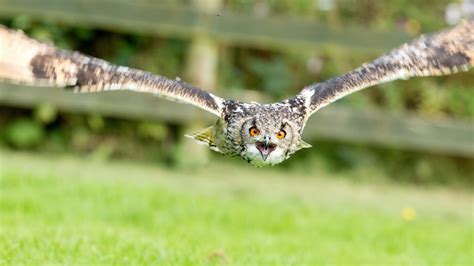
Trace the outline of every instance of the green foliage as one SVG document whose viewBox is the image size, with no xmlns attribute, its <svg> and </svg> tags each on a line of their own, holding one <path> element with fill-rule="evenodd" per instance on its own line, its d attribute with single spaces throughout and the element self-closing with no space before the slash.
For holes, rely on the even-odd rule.
<svg viewBox="0 0 474 266">
<path fill-rule="evenodd" d="M 103 130 L 105 126 L 105 122 L 101 115 L 96 114 L 92 114 L 92 115 L 87 116 L 87 123 L 90 129 L 97 132 Z"/>
<path fill-rule="evenodd" d="M 138 125 L 138 135 L 146 138 L 150 138 L 156 140 L 163 140 L 168 135 L 168 131 L 165 125 L 159 123 L 143 122 Z"/>
<path fill-rule="evenodd" d="M 6 142 L 11 145 L 17 148 L 32 148 L 39 145 L 44 138 L 44 133 L 43 128 L 39 124 L 32 120 L 23 118 L 12 122 L 6 126 L 3 136 Z"/>
<path fill-rule="evenodd" d="M 291 87 L 294 83 L 293 76 L 290 69 L 288 65 L 283 62 L 283 60 L 279 60 L 278 58 L 269 60 L 262 60 L 258 58 L 252 58 L 249 64 L 250 72 L 256 75 L 258 79 L 262 81 L 261 87 L 263 91 L 269 94 L 277 97 L 281 97 L 285 94 L 285 90 Z M 271 77 L 273 78 L 266 78 Z"/>
<path fill-rule="evenodd" d="M 34 113 L 35 119 L 39 122 L 43 124 L 48 124 L 56 120 L 57 118 L 57 111 L 55 107 L 49 104 L 41 104 L 36 108 Z"/>
<path fill-rule="evenodd" d="M 384 1 L 374 0 L 279 0 L 262 1 L 240 0 L 230 0 L 226 2 L 226 8 L 231 10 L 258 14 L 266 16 L 275 15 L 288 15 L 297 16 L 341 26 L 347 25 L 351 26 L 356 25 L 379 29 L 389 30 L 396 26 L 415 34 L 420 32 L 420 30 L 434 30 L 444 26 L 442 18 L 444 17 L 444 8 L 449 4 L 458 1 L 446 0 L 436 1 L 436 4 L 429 0 L 418 0 L 415 2 L 407 0 Z"/>
</svg>

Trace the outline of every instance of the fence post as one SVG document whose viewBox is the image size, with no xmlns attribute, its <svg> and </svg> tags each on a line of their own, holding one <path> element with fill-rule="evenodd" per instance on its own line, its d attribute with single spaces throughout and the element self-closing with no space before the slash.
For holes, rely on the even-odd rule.
<svg viewBox="0 0 474 266">
<path fill-rule="evenodd" d="M 198 31 L 192 38 L 188 53 L 185 72 L 185 79 L 192 84 L 205 90 L 212 91 L 216 91 L 217 75 L 218 53 L 218 45 L 215 40 L 206 31 Z M 209 155 L 209 149 L 201 145 L 196 145 L 195 141 L 186 138 L 181 144 L 184 153 L 178 158 L 180 164 L 187 166 L 199 165 L 207 162 Z M 192 3 L 198 12 L 205 16 L 208 15 L 217 14 L 221 7 L 222 0 L 193 0 Z M 197 131 L 203 129 L 209 125 L 204 123 L 203 120 L 198 120 L 188 125 L 184 129 L 185 133 Z"/>
</svg>

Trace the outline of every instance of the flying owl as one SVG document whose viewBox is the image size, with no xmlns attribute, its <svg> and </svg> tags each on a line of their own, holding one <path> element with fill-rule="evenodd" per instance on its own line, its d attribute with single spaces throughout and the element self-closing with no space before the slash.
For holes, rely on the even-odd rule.
<svg viewBox="0 0 474 266">
<path fill-rule="evenodd" d="M 183 82 L 136 69 L 117 65 L 76 52 L 58 49 L 54 46 L 31 39 L 21 32 L 8 29 L 0 25 L 0 80 L 25 85 L 62 87 L 81 93 L 117 90 L 129 90 L 146 93 L 171 100 L 194 105 L 212 113 L 217 116 L 217 122 L 212 126 L 187 136 L 207 145 L 210 149 L 229 156 L 237 156 L 256 166 L 275 165 L 287 159 L 299 149 L 312 147 L 301 139 L 302 132 L 309 117 L 325 106 L 349 94 L 374 85 L 394 80 L 415 77 L 446 75 L 461 71 L 466 71 L 474 65 L 474 20 L 466 20 L 453 28 L 430 35 L 420 37 L 350 72 L 323 82 L 309 85 L 294 97 L 270 104 L 248 103 L 222 98 Z"/>
</svg>

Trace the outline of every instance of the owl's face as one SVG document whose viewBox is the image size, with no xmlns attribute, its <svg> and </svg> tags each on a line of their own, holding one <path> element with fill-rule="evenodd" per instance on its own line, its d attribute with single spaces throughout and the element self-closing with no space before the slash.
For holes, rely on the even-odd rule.
<svg viewBox="0 0 474 266">
<path fill-rule="evenodd" d="M 241 126 L 240 135 L 242 141 L 241 145 L 242 149 L 240 155 L 243 159 L 256 166 L 275 165 L 285 160 L 293 153 L 299 149 L 301 140 L 300 133 L 300 127 L 295 123 L 287 119 L 277 116 L 255 116 L 244 121 Z"/>
</svg>

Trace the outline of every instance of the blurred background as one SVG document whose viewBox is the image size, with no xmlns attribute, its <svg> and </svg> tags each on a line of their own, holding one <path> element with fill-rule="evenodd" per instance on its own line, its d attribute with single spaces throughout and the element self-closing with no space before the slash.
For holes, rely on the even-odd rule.
<svg viewBox="0 0 474 266">
<path fill-rule="evenodd" d="M 431 32 L 456 24 L 461 18 L 473 16 L 473 1 L 407 1 L 291 0 L 259 1 L 231 0 L 153 1 L 149 0 L 49 1 L 22 0 L 1 2 L 0 11 L 1 23 L 10 27 L 23 30 L 32 37 L 120 64 L 146 70 L 169 77 L 179 77 L 195 85 L 227 97 L 248 101 L 272 102 L 294 95 L 306 85 L 340 75 L 422 33 Z M 474 147 L 472 122 L 474 115 L 474 75 L 470 72 L 450 76 L 399 81 L 374 87 L 342 99 L 314 116 L 305 131 L 305 139 L 315 147 L 301 152 L 277 168 L 312 171 L 305 166 L 314 164 L 331 172 L 342 172 L 353 178 L 387 178 L 402 182 L 436 184 L 459 184 L 464 187 L 472 187 Z M 213 123 L 212 117 L 191 107 L 166 102 L 144 95 L 129 93 L 109 93 L 102 95 L 74 95 L 55 90 L 20 88 L 2 84 L 0 88 L 0 124 L 2 131 L 0 142 L 2 149 L 25 150 L 43 153 L 71 153 L 103 160 L 119 158 L 163 164 L 170 167 L 177 167 L 213 163 L 214 157 L 221 157 L 181 138 L 184 133 L 202 128 Z"/>
<path fill-rule="evenodd" d="M 281 165 L 257 169 L 238 159 L 226 158 L 184 138 L 184 134 L 212 125 L 215 118 L 191 106 L 168 102 L 149 95 L 121 92 L 81 95 L 50 88 L 31 88 L 0 83 L 0 264 L 15 265 L 22 263 L 108 264 L 221 265 L 225 264 L 256 265 L 348 265 L 366 264 L 385 265 L 473 265 L 474 103 L 474 75 L 471 71 L 454 75 L 392 82 L 355 93 L 321 110 L 309 120 L 303 138 L 314 147 L 297 153 Z M 0 24 L 25 31 L 29 36 L 113 62 L 184 80 L 220 96 L 246 101 L 273 102 L 294 95 L 307 85 L 343 74 L 423 33 L 433 32 L 456 24 L 463 18 L 474 18 L 474 0 L 359 0 L 285 0 L 263 1 L 237 0 L 1 0 L 0 5 Z"/>
</svg>

